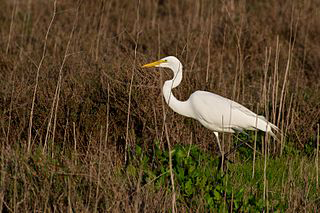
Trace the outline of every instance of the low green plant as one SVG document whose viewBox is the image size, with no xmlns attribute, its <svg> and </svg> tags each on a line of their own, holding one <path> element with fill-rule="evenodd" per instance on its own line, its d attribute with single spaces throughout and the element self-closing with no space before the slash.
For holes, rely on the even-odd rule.
<svg viewBox="0 0 320 213">
<path fill-rule="evenodd" d="M 253 193 L 249 195 L 245 194 L 245 186 L 234 188 L 230 180 L 233 174 L 229 172 L 222 172 L 218 167 L 220 159 L 212 156 L 212 154 L 203 151 L 193 145 L 187 146 L 175 145 L 172 150 L 172 165 L 177 194 L 177 205 L 186 206 L 192 210 L 201 206 L 205 209 L 219 211 L 263 211 L 265 208 L 265 203 L 261 197 Z M 144 151 L 142 147 L 137 145 L 135 149 L 131 154 L 131 161 L 128 166 L 126 172 L 133 177 L 138 175 L 137 169 L 143 169 L 142 184 L 148 184 L 153 182 L 157 190 L 165 188 L 171 191 L 171 187 L 169 167 L 169 154 L 167 150 L 161 150 L 157 144 L 152 149 Z"/>
</svg>

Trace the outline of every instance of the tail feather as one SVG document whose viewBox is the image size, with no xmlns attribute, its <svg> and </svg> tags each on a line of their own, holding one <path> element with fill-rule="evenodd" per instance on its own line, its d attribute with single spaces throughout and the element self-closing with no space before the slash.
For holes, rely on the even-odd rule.
<svg viewBox="0 0 320 213">
<path fill-rule="evenodd" d="M 275 140 L 280 141 L 280 139 L 276 136 L 275 131 L 277 134 L 282 135 L 281 131 L 280 130 L 277 126 L 270 122 L 266 120 L 266 118 L 262 116 L 258 116 L 258 122 L 257 129 L 259 129 L 266 132 L 272 136 Z M 274 130 L 275 132 L 273 132 Z"/>
<path fill-rule="evenodd" d="M 280 141 L 280 139 L 276 136 L 277 135 L 273 133 L 272 130 L 271 130 L 266 133 L 270 134 L 276 141 Z"/>
</svg>

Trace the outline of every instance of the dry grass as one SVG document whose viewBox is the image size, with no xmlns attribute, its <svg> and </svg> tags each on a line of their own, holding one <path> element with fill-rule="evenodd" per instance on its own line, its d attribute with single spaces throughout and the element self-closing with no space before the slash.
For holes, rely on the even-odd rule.
<svg viewBox="0 0 320 213">
<path fill-rule="evenodd" d="M 0 83 L 1 171 L 0 209 L 15 212 L 34 210 L 49 211 L 61 210 L 96 211 L 165 211 L 172 206 L 172 197 L 166 189 L 155 191 L 152 185 L 141 186 L 140 181 L 126 177 L 123 171 L 126 158 L 125 150 L 132 150 L 135 144 L 142 144 L 145 149 L 152 149 L 154 140 L 158 140 L 165 150 L 170 139 L 171 144 L 196 144 L 204 150 L 214 151 L 213 134 L 196 122 L 173 113 L 166 105 L 161 96 L 161 87 L 164 80 L 170 78 L 170 71 L 161 73 L 151 70 L 140 70 L 140 65 L 167 55 L 176 55 L 183 62 L 185 71 L 183 83 L 174 92 L 179 99 L 184 100 L 195 90 L 207 90 L 230 98 L 267 117 L 279 126 L 286 135 L 281 145 L 267 147 L 269 155 L 280 154 L 288 143 L 296 149 L 304 149 L 306 144 L 316 145 L 320 119 L 320 26 L 319 1 L 312 0 L 296 1 L 213 1 L 209 0 L 195 1 L 128 1 L 41 1 L 37 0 L 19 1 L 0 0 Z M 225 135 L 225 150 L 232 149 L 232 139 Z"/>
</svg>

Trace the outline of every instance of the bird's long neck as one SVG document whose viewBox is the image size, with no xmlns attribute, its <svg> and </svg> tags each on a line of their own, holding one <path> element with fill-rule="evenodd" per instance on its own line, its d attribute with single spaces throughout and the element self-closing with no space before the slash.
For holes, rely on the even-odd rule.
<svg viewBox="0 0 320 213">
<path fill-rule="evenodd" d="M 174 75 L 173 79 L 166 81 L 163 86 L 163 94 L 166 102 L 172 110 L 180 114 L 188 117 L 192 117 L 192 113 L 191 109 L 189 105 L 189 102 L 185 101 L 180 101 L 176 99 L 172 92 L 172 89 L 176 87 L 181 83 L 182 77 L 182 66 L 181 64 L 174 70 L 173 68 Z"/>
</svg>

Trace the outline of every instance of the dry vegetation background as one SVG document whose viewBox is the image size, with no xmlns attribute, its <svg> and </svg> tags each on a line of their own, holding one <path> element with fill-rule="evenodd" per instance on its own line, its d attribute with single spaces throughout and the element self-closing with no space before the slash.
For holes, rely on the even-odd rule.
<svg viewBox="0 0 320 213">
<path fill-rule="evenodd" d="M 161 94 L 162 82 L 172 76 L 169 70 L 139 69 L 141 65 L 168 55 L 176 55 L 182 62 L 185 70 L 183 83 L 173 92 L 180 99 L 185 101 L 194 90 L 207 90 L 230 98 L 267 117 L 281 128 L 286 135 L 277 149 L 280 153 L 285 145 L 290 142 L 295 149 L 304 149 L 306 143 L 316 145 L 317 125 L 320 121 L 320 0 L 219 1 L 205 0 L 194 1 L 139 0 L 80 1 L 0 0 L 0 80 L 1 190 L 1 208 L 7 211 L 71 209 L 82 211 L 92 209 L 134 210 L 143 203 L 146 211 L 159 206 L 164 210 L 170 207 L 171 197 L 164 192 L 144 192 L 132 197 L 131 193 L 136 190 L 130 179 L 124 184 L 120 178 L 120 170 L 124 164 L 126 145 L 129 151 L 137 143 L 150 150 L 155 141 L 159 141 L 163 149 L 167 149 L 164 123 L 166 123 L 170 144 L 195 144 L 205 150 L 216 151 L 212 133 L 194 121 L 174 113 L 166 106 Z M 47 155 L 53 161 L 58 162 L 55 167 L 45 166 Z M 77 189 L 79 181 L 89 182 L 81 191 Z M 61 194 L 51 192 L 54 187 L 61 187 Z M 53 174 L 61 177 L 61 183 L 54 182 Z M 232 147 L 230 139 L 225 141 L 227 150 Z"/>
</svg>

